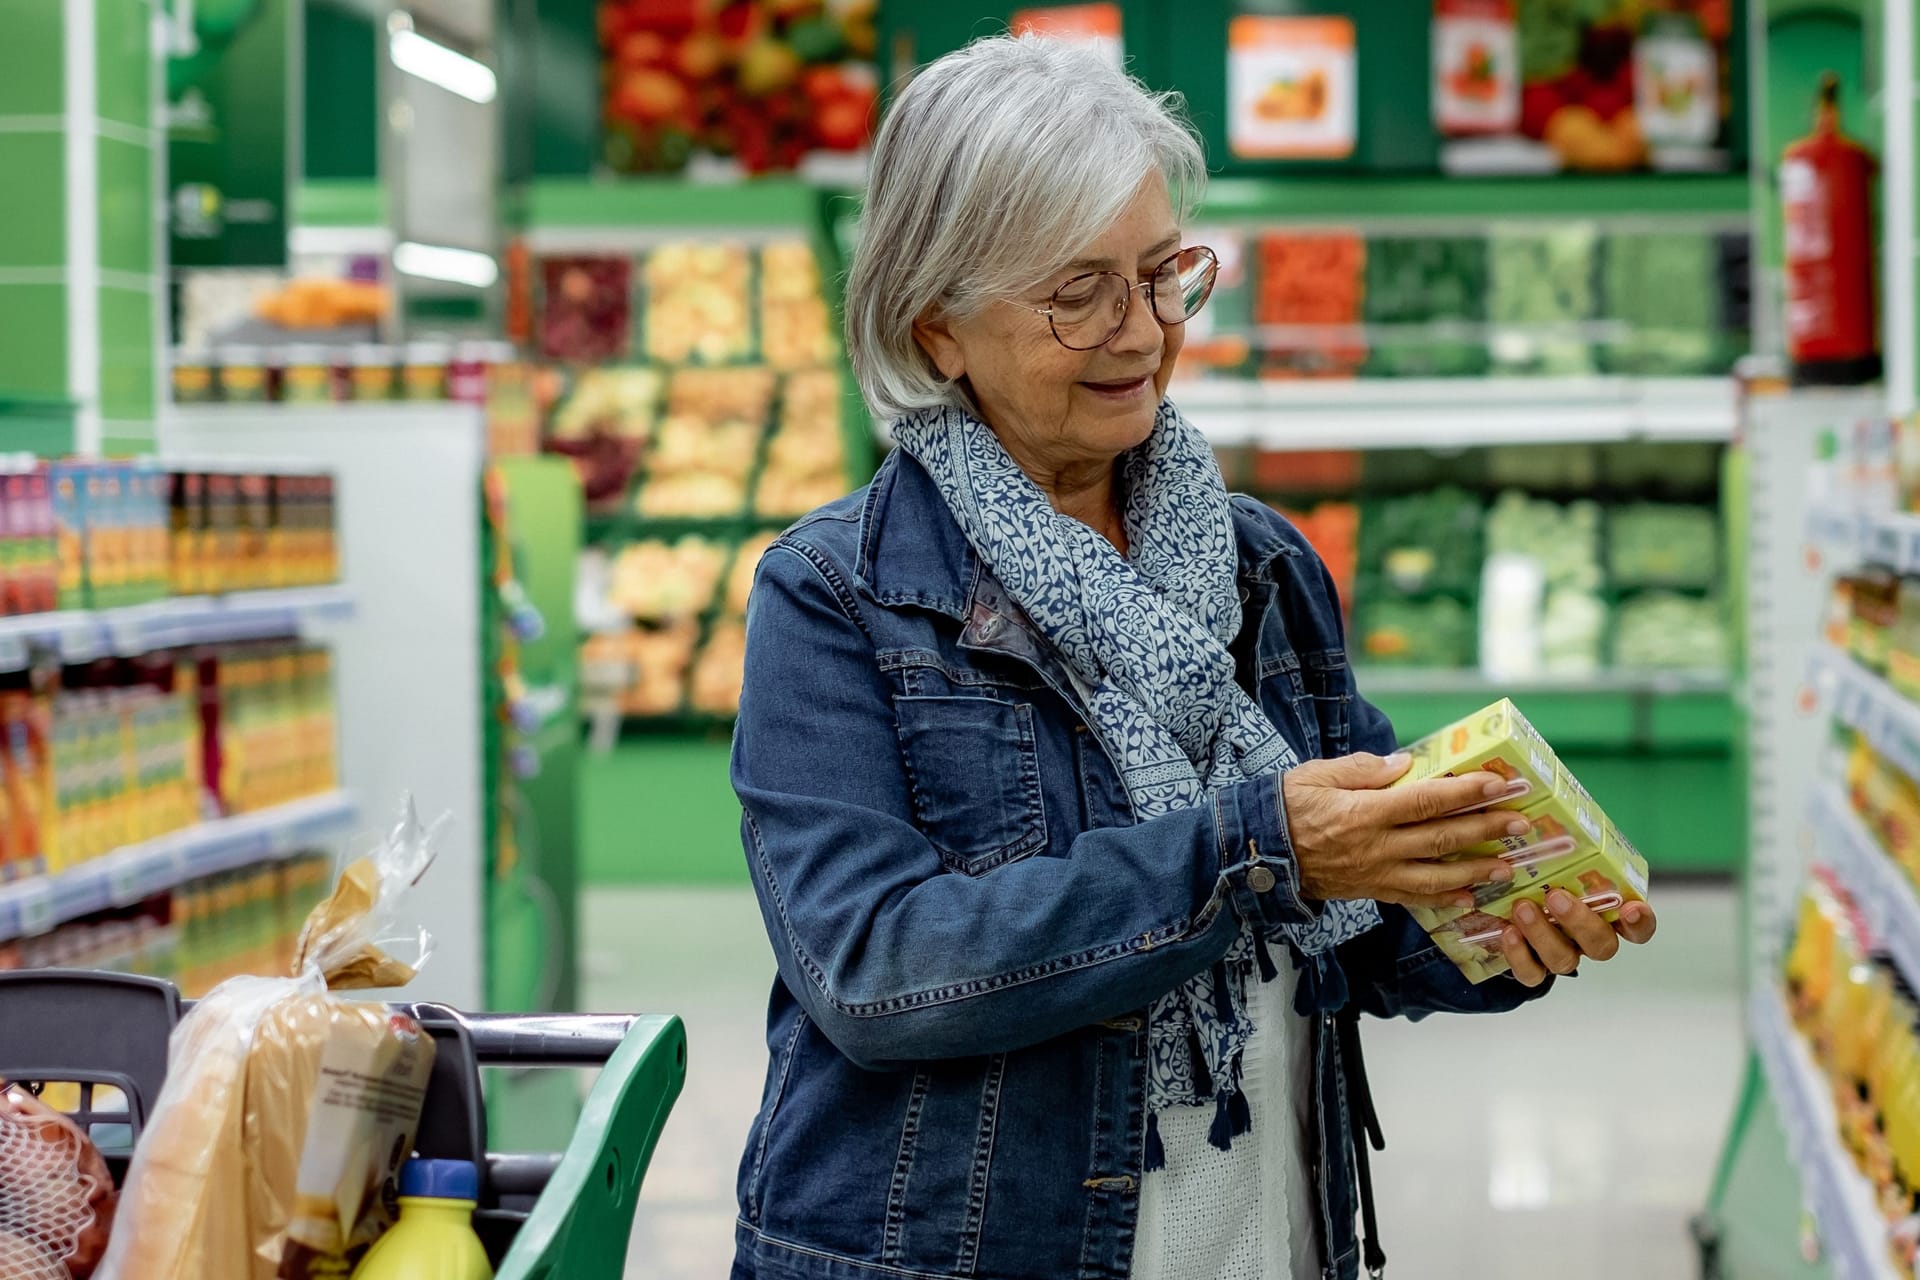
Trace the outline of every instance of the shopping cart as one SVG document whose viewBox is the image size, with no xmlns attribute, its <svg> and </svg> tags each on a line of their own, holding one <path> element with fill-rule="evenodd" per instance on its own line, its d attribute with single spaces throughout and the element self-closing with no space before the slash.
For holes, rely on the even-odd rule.
<svg viewBox="0 0 1920 1280">
<path fill-rule="evenodd" d="M 670 1016 L 464 1014 L 438 1004 L 399 1004 L 435 1038 L 436 1055 L 415 1147 L 423 1157 L 471 1159 L 480 1169 L 481 1189 L 474 1224 L 496 1266 L 497 1280 L 620 1280 L 639 1190 L 661 1130 L 685 1080 L 687 1039 L 680 1018 Z M 63 1107 L 99 1146 L 118 1182 L 165 1078 L 168 1038 L 186 1006 L 171 983 L 153 978 L 79 970 L 0 971 L 0 1081 L 75 1085 L 79 1105 Z M 479 1068 L 601 1068 L 569 1146 L 560 1154 L 506 1154 L 487 1151 L 486 1118 Z"/>
</svg>

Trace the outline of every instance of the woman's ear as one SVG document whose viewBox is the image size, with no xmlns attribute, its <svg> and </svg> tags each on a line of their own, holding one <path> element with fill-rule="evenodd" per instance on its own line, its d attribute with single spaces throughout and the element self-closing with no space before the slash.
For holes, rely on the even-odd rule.
<svg viewBox="0 0 1920 1280">
<path fill-rule="evenodd" d="M 944 315 L 936 311 L 929 311 L 913 324 L 913 333 L 916 341 L 942 375 L 950 381 L 958 381 L 965 376 L 965 361 L 963 351 L 952 330 L 952 322 Z"/>
</svg>

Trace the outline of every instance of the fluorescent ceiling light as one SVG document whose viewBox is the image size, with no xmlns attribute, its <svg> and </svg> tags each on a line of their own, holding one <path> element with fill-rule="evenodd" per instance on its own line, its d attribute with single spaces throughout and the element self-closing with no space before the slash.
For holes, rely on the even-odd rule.
<svg viewBox="0 0 1920 1280">
<path fill-rule="evenodd" d="M 399 69 L 477 103 L 484 104 L 493 101 L 498 90 L 494 72 L 483 63 L 419 34 L 408 24 L 390 23 L 389 53 L 393 64 Z"/>
<path fill-rule="evenodd" d="M 393 264 L 396 270 L 405 274 L 479 288 L 491 287 L 498 278 L 498 265 L 491 255 L 478 251 L 410 242 L 402 242 L 393 249 Z"/>
</svg>

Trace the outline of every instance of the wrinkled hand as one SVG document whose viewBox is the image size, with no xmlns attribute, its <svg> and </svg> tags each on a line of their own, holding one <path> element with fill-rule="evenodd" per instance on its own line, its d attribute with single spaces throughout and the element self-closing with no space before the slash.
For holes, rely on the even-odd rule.
<svg viewBox="0 0 1920 1280">
<path fill-rule="evenodd" d="M 1551 919 L 1527 901 L 1516 905 L 1512 923 L 1502 932 L 1501 945 L 1514 977 L 1529 988 L 1541 985 L 1550 973 L 1564 975 L 1573 973 L 1582 958 L 1605 962 L 1619 953 L 1621 939 L 1640 945 L 1652 939 L 1658 923 L 1650 905 L 1632 901 L 1621 908 L 1617 924 L 1610 924 L 1572 895 L 1558 889 L 1550 891 L 1546 900 Z"/>
<path fill-rule="evenodd" d="M 1530 825 L 1511 811 L 1458 812 L 1513 796 L 1510 784 L 1495 774 L 1482 772 L 1422 782 L 1390 790 L 1383 789 L 1405 772 L 1411 760 L 1403 754 L 1385 758 L 1365 753 L 1305 763 L 1285 774 L 1282 783 L 1287 821 L 1303 892 L 1314 900 L 1372 899 L 1412 906 L 1473 906 L 1472 885 L 1512 879 L 1512 868 L 1496 857 L 1440 862 L 1436 859 L 1493 839 L 1527 833 Z"/>
</svg>

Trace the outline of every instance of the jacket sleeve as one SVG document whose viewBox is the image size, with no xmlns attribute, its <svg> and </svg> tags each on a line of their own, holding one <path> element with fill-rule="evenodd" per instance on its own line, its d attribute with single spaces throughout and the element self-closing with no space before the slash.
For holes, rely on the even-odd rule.
<svg viewBox="0 0 1920 1280">
<path fill-rule="evenodd" d="M 1341 964 L 1348 977 L 1352 997 L 1366 1011 L 1381 1017 L 1405 1016 L 1416 1020 L 1433 1012 L 1505 1012 L 1547 993 L 1554 983 L 1553 977 L 1532 989 L 1504 974 L 1477 985 L 1470 983 L 1404 908 L 1381 902 L 1382 924 L 1339 948 Z M 1361 695 L 1349 669 L 1346 678 L 1350 697 L 1352 750 L 1388 756 L 1401 745 L 1388 717 Z M 1330 574 L 1315 554 L 1314 563 L 1326 597 L 1338 617 L 1338 593 Z"/>
<path fill-rule="evenodd" d="M 1224 956 L 1244 918 L 1268 932 L 1315 917 L 1296 892 L 1277 779 L 1269 775 L 1222 791 L 1209 803 L 1133 826 L 1083 832 L 1061 856 L 1051 849 L 976 878 L 949 872 L 915 824 L 890 691 L 852 590 L 832 560 L 800 542 L 781 542 L 762 561 L 750 599 L 745 679 L 731 765 L 749 867 L 782 978 L 818 1026 L 850 1059 L 865 1066 L 1008 1051 L 1144 1007 Z"/>
</svg>

